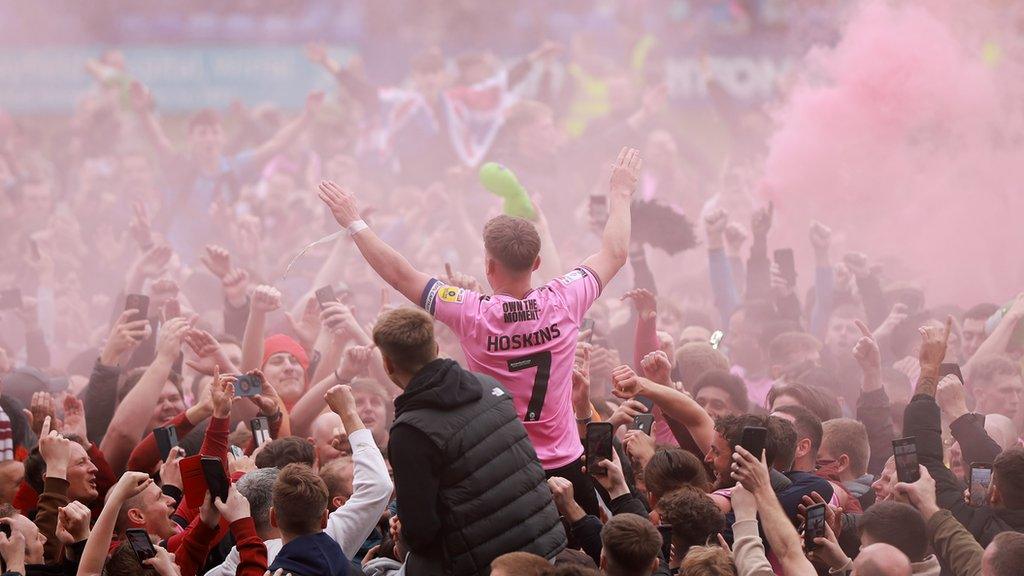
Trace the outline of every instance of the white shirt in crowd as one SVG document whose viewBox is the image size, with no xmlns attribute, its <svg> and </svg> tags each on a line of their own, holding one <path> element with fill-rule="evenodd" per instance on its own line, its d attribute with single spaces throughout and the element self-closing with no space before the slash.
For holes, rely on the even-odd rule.
<svg viewBox="0 0 1024 576">
<path fill-rule="evenodd" d="M 351 559 L 358 551 L 378 522 L 392 495 L 393 487 L 384 459 L 369 429 L 360 429 L 351 434 L 348 438 L 352 448 L 353 470 L 353 493 L 346 503 L 330 514 L 324 532 L 337 542 L 347 558 Z M 207 576 L 235 576 L 239 561 L 237 547 L 233 547 L 223 563 L 207 572 Z M 265 540 L 268 557 L 268 565 L 272 564 L 283 545 L 280 538 Z"/>
</svg>

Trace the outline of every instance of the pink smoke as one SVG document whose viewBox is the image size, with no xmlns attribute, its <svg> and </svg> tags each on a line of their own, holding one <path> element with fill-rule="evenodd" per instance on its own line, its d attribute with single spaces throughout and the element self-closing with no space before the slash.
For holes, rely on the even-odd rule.
<svg viewBox="0 0 1024 576">
<path fill-rule="evenodd" d="M 950 24 L 956 14 L 947 11 L 942 14 L 914 5 L 895 6 L 872 0 L 854 11 L 836 47 L 813 49 L 806 59 L 806 68 L 775 117 L 777 130 L 769 141 L 769 151 L 763 170 L 769 198 L 775 201 L 781 229 L 805 229 L 812 218 L 832 224 L 838 235 L 833 257 L 850 250 L 865 251 L 875 259 L 898 257 L 912 274 L 926 289 L 931 304 L 953 301 L 967 306 L 982 300 L 1004 301 L 1024 288 L 1024 266 L 1018 250 L 1024 246 L 1024 228 L 1019 220 L 1024 201 L 1020 193 L 1024 177 L 1024 154 L 1008 83 L 1001 80 L 1015 65 L 1005 58 L 993 65 L 983 61 L 981 39 L 1003 38 L 994 23 L 992 29 L 963 31 Z"/>
</svg>

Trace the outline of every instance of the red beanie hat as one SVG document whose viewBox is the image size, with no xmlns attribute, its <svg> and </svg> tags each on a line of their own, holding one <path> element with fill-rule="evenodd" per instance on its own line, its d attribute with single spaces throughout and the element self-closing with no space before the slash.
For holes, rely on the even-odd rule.
<svg viewBox="0 0 1024 576">
<path fill-rule="evenodd" d="M 261 365 L 265 365 L 268 359 L 275 354 L 285 352 L 290 354 L 296 358 L 305 371 L 308 371 L 309 363 L 309 359 L 307 354 L 300 344 L 292 338 L 284 334 L 276 334 L 267 338 L 264 343 L 264 352 Z"/>
</svg>

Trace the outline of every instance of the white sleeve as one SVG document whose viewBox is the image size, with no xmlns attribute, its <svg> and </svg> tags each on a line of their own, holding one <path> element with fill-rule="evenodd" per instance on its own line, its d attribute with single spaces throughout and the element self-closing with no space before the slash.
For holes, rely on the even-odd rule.
<svg viewBox="0 0 1024 576">
<path fill-rule="evenodd" d="M 240 558 L 237 548 L 233 546 L 227 556 L 221 564 L 208 571 L 205 576 L 235 576 Z"/>
<path fill-rule="evenodd" d="M 763 543 L 759 535 L 757 519 L 736 521 L 733 525 L 733 533 L 734 537 L 733 550 L 734 561 L 738 576 L 774 576 L 775 572 L 766 557 Z"/>
<path fill-rule="evenodd" d="M 354 556 L 375 527 L 392 494 L 393 486 L 382 454 L 375 444 L 370 429 L 360 429 L 348 436 L 352 448 L 353 468 L 353 494 L 346 503 L 330 514 L 325 532 L 338 543 L 345 555 L 350 558 Z"/>
</svg>

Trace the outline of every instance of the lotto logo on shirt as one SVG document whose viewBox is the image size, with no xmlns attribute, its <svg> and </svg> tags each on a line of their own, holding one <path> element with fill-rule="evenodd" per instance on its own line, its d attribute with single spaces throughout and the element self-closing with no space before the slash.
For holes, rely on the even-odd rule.
<svg viewBox="0 0 1024 576">
<path fill-rule="evenodd" d="M 439 298 L 443 301 L 451 303 L 463 303 L 465 296 L 465 292 L 463 289 L 454 287 L 443 287 L 439 293 Z"/>
</svg>

